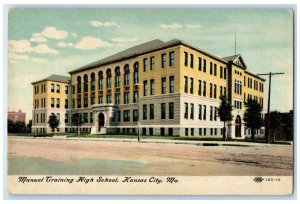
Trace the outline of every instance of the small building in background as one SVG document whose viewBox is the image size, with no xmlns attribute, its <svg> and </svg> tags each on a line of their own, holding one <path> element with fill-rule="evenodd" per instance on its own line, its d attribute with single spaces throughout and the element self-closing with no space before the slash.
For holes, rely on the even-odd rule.
<svg viewBox="0 0 300 204">
<path fill-rule="evenodd" d="M 22 110 L 17 111 L 19 112 L 12 111 L 10 112 L 9 110 L 8 115 L 8 120 L 10 120 L 14 122 L 21 121 L 25 123 L 26 123 L 26 113 L 22 112 Z"/>
</svg>

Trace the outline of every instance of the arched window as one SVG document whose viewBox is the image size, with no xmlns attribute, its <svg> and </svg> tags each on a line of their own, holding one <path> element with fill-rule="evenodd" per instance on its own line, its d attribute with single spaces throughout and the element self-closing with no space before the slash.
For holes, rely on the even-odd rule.
<svg viewBox="0 0 300 204">
<path fill-rule="evenodd" d="M 88 76 L 86 73 L 84 76 L 84 92 L 87 92 L 88 90 Z"/>
<path fill-rule="evenodd" d="M 95 91 L 95 73 L 91 73 L 91 91 Z"/>
<path fill-rule="evenodd" d="M 115 69 L 115 87 L 120 87 L 120 68 L 118 65 Z"/>
<path fill-rule="evenodd" d="M 111 88 L 111 69 L 109 69 L 106 71 L 107 79 L 107 88 Z"/>
<path fill-rule="evenodd" d="M 139 82 L 139 78 L 138 73 L 139 69 L 138 71 L 139 67 L 139 63 L 137 61 L 134 65 L 134 84 L 138 84 Z"/>
<path fill-rule="evenodd" d="M 125 87 L 127 85 L 129 85 L 130 79 L 130 73 L 129 66 L 127 63 L 124 67 L 124 83 Z"/>
<path fill-rule="evenodd" d="M 103 72 L 101 71 L 99 71 L 98 76 L 99 77 L 98 84 L 98 89 L 101 90 L 103 89 Z"/>
<path fill-rule="evenodd" d="M 77 93 L 81 93 L 81 78 L 79 75 L 77 78 Z"/>
</svg>

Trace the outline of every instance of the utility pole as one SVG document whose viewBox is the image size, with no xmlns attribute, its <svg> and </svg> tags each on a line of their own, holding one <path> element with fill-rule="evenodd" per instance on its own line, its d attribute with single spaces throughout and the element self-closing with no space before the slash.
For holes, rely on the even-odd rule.
<svg viewBox="0 0 300 204">
<path fill-rule="evenodd" d="M 270 104 L 271 88 L 271 80 L 273 75 L 281 75 L 285 73 L 281 72 L 275 73 L 270 72 L 268 73 L 258 74 L 259 76 L 262 75 L 268 75 L 269 77 L 269 83 L 268 98 L 268 106 L 267 110 L 268 120 L 268 128 L 266 142 L 269 143 L 270 143 Z"/>
</svg>

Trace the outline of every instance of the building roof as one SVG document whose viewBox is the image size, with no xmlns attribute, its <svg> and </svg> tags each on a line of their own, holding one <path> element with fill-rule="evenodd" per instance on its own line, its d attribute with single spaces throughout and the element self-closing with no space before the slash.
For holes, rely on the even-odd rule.
<svg viewBox="0 0 300 204">
<path fill-rule="evenodd" d="M 223 60 L 227 62 L 227 63 L 231 61 L 232 62 L 236 65 L 237 65 L 242 68 L 247 69 L 247 68 L 246 64 L 244 60 L 240 54 L 235 55 L 222 58 Z"/>
<path fill-rule="evenodd" d="M 45 81 L 52 81 L 56 82 L 69 83 L 70 79 L 70 77 L 58 75 L 52 75 L 44 79 L 30 83 L 33 84 L 34 84 Z"/>
<path fill-rule="evenodd" d="M 264 81 L 265 81 L 267 80 L 261 77 L 246 70 L 245 69 L 245 73 L 246 73 L 261 80 Z"/>
<path fill-rule="evenodd" d="M 81 67 L 69 72 L 70 74 L 75 73 L 86 70 L 92 68 L 110 63 L 130 57 L 131 57 L 145 53 L 159 49 L 161 49 L 167 47 L 178 45 L 185 45 L 197 50 L 218 60 L 224 62 L 222 63 L 227 63 L 219 57 L 214 55 L 195 46 L 189 44 L 181 40 L 175 39 L 165 42 L 158 39 L 154 40 L 140 44 L 122 51 L 113 55 L 107 57 L 84 66 Z"/>
</svg>

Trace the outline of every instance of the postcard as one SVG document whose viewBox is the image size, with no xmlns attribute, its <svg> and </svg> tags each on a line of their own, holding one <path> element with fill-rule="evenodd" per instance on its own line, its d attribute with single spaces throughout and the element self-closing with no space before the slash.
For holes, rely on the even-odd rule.
<svg viewBox="0 0 300 204">
<path fill-rule="evenodd" d="M 7 190 L 12 195 L 289 195 L 293 194 L 294 155 L 293 130 L 294 10 L 286 8 L 155 8 L 146 8 L 30 8 L 10 7 L 8 14 L 8 51 L 7 168 Z"/>
</svg>

